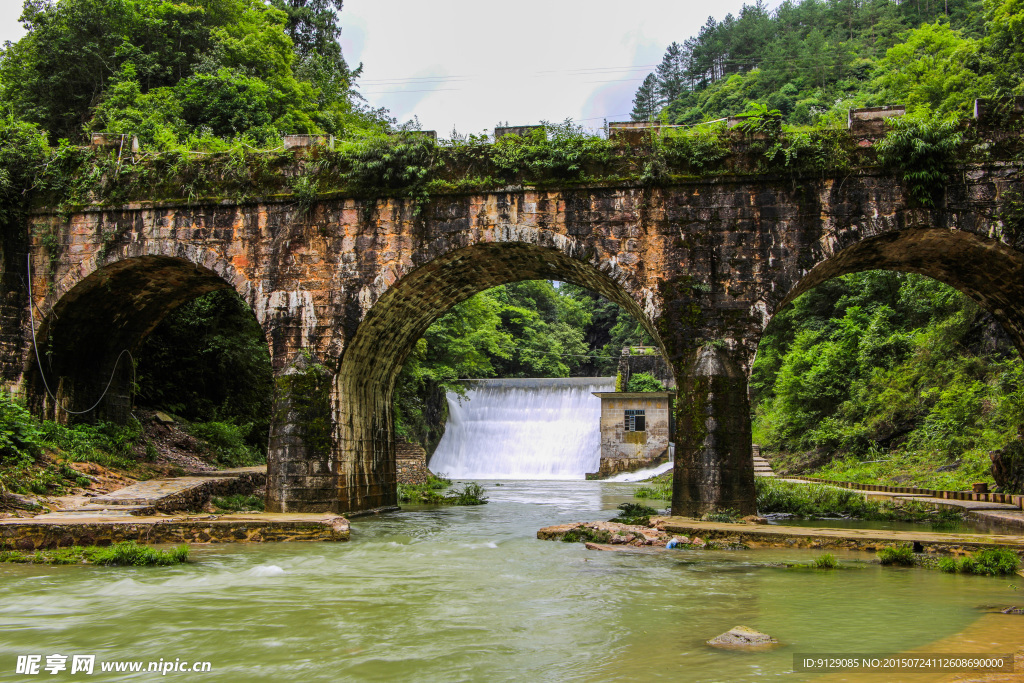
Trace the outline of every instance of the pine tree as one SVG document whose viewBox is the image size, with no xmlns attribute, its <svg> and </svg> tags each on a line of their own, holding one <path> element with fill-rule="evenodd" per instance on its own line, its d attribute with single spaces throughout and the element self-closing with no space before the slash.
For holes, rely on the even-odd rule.
<svg viewBox="0 0 1024 683">
<path fill-rule="evenodd" d="M 658 95 L 658 82 L 655 74 L 651 73 L 644 80 L 638 90 L 633 101 L 633 109 L 631 113 L 632 119 L 636 121 L 646 121 L 654 119 L 659 112 L 662 103 Z"/>
<path fill-rule="evenodd" d="M 682 45 L 676 42 L 671 42 L 661 62 L 656 69 L 657 93 L 660 100 L 665 104 L 670 104 L 674 101 L 685 91 L 687 82 L 686 69 L 689 56 Z"/>
</svg>

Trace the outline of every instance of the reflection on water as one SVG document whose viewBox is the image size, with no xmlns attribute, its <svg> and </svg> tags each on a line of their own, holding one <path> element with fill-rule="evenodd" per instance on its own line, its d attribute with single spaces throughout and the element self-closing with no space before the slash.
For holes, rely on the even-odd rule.
<svg viewBox="0 0 1024 683">
<path fill-rule="evenodd" d="M 17 654 L 96 654 L 99 659 L 159 660 L 178 657 L 212 661 L 214 670 L 203 681 L 453 681 L 644 681 L 654 679 L 705 681 L 801 680 L 790 672 L 793 652 L 888 652 L 922 646 L 967 628 L 979 616 L 978 605 L 1017 602 L 1007 580 L 868 565 L 869 553 L 840 554 L 841 560 L 858 568 L 834 572 L 796 571 L 767 565 L 774 562 L 810 560 L 813 551 L 670 552 L 654 555 L 586 551 L 582 545 L 535 540 L 536 529 L 545 525 L 611 517 L 617 504 L 630 500 L 635 484 L 577 481 L 482 481 L 491 503 L 477 507 L 416 510 L 353 520 L 353 542 L 342 544 L 223 545 L 197 549 L 194 564 L 171 568 L 129 568 L 0 566 L 0 680 L 12 680 Z M 781 640 L 778 650 L 755 654 L 712 650 L 704 641 L 740 623 L 767 632 Z M 103 674 L 103 680 L 149 680 L 137 675 Z M 190 680 L 187 674 L 171 674 L 165 679 Z"/>
</svg>

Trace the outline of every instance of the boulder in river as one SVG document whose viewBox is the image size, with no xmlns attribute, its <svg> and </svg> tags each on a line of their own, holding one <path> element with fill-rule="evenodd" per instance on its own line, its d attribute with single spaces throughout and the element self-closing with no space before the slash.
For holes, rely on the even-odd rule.
<svg viewBox="0 0 1024 683">
<path fill-rule="evenodd" d="M 755 648 L 768 646 L 778 642 L 775 638 L 745 626 L 737 626 L 730 630 L 707 642 L 710 645 L 718 647 L 733 648 Z"/>
</svg>

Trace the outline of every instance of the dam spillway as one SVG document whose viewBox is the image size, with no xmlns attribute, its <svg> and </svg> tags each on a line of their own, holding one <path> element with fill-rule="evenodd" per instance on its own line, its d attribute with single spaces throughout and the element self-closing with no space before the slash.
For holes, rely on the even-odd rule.
<svg viewBox="0 0 1024 683">
<path fill-rule="evenodd" d="M 600 461 L 600 424 L 601 402 L 592 392 L 614 390 L 615 377 L 586 377 L 582 378 L 545 378 L 466 380 L 466 398 L 452 392 L 448 393 L 449 416 L 444 434 L 429 464 L 431 471 L 458 479 L 583 479 L 586 473 L 597 471 Z"/>
</svg>

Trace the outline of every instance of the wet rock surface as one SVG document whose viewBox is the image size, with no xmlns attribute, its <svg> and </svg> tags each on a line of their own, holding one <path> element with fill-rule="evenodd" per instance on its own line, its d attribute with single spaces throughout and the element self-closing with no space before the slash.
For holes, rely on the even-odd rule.
<svg viewBox="0 0 1024 683">
<path fill-rule="evenodd" d="M 707 645 L 729 648 L 760 648 L 778 643 L 776 639 L 768 635 L 745 626 L 739 625 L 712 639 L 707 641 Z"/>
</svg>

